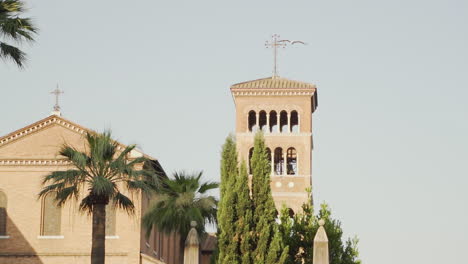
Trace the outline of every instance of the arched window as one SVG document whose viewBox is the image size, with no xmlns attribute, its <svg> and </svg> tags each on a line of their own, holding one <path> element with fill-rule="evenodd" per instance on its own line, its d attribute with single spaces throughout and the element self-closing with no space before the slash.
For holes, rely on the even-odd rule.
<svg viewBox="0 0 468 264">
<path fill-rule="evenodd" d="M 289 148 L 287 151 L 287 174 L 290 175 L 297 175 L 297 157 L 296 150 L 293 148 Z"/>
<path fill-rule="evenodd" d="M 287 112 L 285 111 L 281 111 L 280 114 L 280 131 L 281 133 L 285 133 L 288 132 L 288 119 Z"/>
<path fill-rule="evenodd" d="M 111 204 L 106 205 L 106 236 L 115 236 L 116 234 L 116 209 L 115 205 Z"/>
<path fill-rule="evenodd" d="M 61 235 L 61 208 L 57 206 L 56 202 L 54 196 L 55 198 L 56 193 L 50 191 L 44 198 L 42 202 L 42 212 L 41 235 L 44 236 L 56 236 Z"/>
<path fill-rule="evenodd" d="M 290 120 L 291 132 L 298 133 L 299 131 L 299 123 L 298 112 L 296 111 L 292 111 L 291 114 Z"/>
<path fill-rule="evenodd" d="M 249 153 L 248 161 L 249 169 L 249 174 L 252 174 L 252 159 L 254 148 L 250 148 Z"/>
<path fill-rule="evenodd" d="M 290 218 L 293 218 L 295 214 L 294 210 L 290 208 L 288 208 L 288 213 Z"/>
<path fill-rule="evenodd" d="M 272 161 L 271 157 L 272 157 L 270 148 L 267 147 L 266 149 L 267 159 L 268 159 L 270 166 Z M 271 170 L 271 165 L 270 168 Z M 271 171 L 270 172 L 271 174 Z"/>
<path fill-rule="evenodd" d="M 259 117 L 259 127 L 261 131 L 266 132 L 268 131 L 267 123 L 267 119 L 266 112 L 262 110 L 261 112 L 260 110 Z"/>
<path fill-rule="evenodd" d="M 271 111 L 269 117 L 269 126 L 270 132 L 278 132 L 278 119 L 276 111 Z"/>
<path fill-rule="evenodd" d="M 7 198 L 6 194 L 2 191 L 0 189 L 0 236 L 6 236 L 7 234 Z"/>
<path fill-rule="evenodd" d="M 278 147 L 278 148 L 275 149 L 274 154 L 274 169 L 275 175 L 282 175 L 283 173 L 283 169 L 284 161 L 283 156 L 282 149 Z"/>
<path fill-rule="evenodd" d="M 253 131 L 255 126 L 256 126 L 256 115 L 255 110 L 254 112 L 253 110 L 249 112 L 248 117 L 248 128 L 251 133 Z"/>
</svg>

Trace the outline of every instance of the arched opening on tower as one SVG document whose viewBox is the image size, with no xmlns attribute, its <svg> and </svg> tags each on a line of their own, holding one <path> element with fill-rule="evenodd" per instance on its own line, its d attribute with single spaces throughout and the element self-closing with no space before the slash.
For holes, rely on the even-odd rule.
<svg viewBox="0 0 468 264">
<path fill-rule="evenodd" d="M 250 148 L 249 153 L 248 162 L 249 170 L 249 174 L 252 174 L 252 159 L 254 148 L 252 148 L 254 147 Z"/>
<path fill-rule="evenodd" d="M 269 115 L 269 126 L 270 132 L 278 132 L 278 119 L 277 112 L 275 111 L 271 111 Z"/>
<path fill-rule="evenodd" d="M 297 175 L 297 154 L 295 148 L 289 148 L 287 151 L 287 175 Z"/>
<path fill-rule="evenodd" d="M 280 114 L 280 132 L 282 133 L 286 133 L 288 130 L 288 119 L 287 112 L 285 111 L 281 111 Z"/>
<path fill-rule="evenodd" d="M 291 114 L 290 120 L 291 132 L 296 133 L 300 132 L 299 131 L 299 123 L 298 112 L 296 111 L 292 111 Z"/>
<path fill-rule="evenodd" d="M 267 117 L 266 112 L 262 110 L 261 112 L 260 110 L 259 117 L 259 127 L 261 131 L 266 132 L 267 132 L 268 129 L 267 124 Z"/>
<path fill-rule="evenodd" d="M 284 162 L 282 148 L 279 147 L 275 149 L 274 154 L 274 169 L 275 175 L 283 175 L 283 168 Z"/>
<path fill-rule="evenodd" d="M 288 208 L 288 214 L 290 218 L 293 218 L 295 214 L 294 210 L 292 208 Z"/>
<path fill-rule="evenodd" d="M 256 126 L 256 112 L 252 110 L 251 110 L 248 115 L 248 128 L 251 133 L 253 131 L 255 126 Z"/>
</svg>

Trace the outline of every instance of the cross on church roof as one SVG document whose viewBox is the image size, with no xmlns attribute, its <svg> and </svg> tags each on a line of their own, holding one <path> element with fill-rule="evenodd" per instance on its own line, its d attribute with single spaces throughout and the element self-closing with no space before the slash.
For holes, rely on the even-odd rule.
<svg viewBox="0 0 468 264">
<path fill-rule="evenodd" d="M 53 108 L 53 114 L 61 115 L 60 114 L 60 108 L 61 110 L 59 103 L 59 96 L 64 93 L 64 92 L 59 89 L 59 85 L 57 83 L 56 89 L 50 93 L 55 95 L 55 104 Z"/>
<path fill-rule="evenodd" d="M 305 45 L 307 44 L 301 41 L 296 41 L 286 40 L 288 39 L 281 40 L 279 35 L 275 34 L 272 37 L 272 41 L 267 41 L 266 40 L 265 45 L 268 49 L 269 47 L 273 48 L 274 58 L 273 77 L 273 78 L 277 78 L 279 75 L 278 76 L 277 57 L 277 49 L 280 47 L 284 48 L 289 44 L 293 45 L 296 44 L 301 44 Z"/>
</svg>

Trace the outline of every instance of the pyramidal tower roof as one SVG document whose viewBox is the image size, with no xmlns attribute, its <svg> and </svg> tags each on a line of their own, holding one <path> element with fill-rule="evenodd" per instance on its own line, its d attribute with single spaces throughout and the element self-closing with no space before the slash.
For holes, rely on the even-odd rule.
<svg viewBox="0 0 468 264">
<path fill-rule="evenodd" d="M 270 77 L 238 83 L 231 86 L 231 89 L 316 89 L 316 86 L 314 84 L 298 81 L 280 77 L 274 76 L 275 77 Z"/>
</svg>

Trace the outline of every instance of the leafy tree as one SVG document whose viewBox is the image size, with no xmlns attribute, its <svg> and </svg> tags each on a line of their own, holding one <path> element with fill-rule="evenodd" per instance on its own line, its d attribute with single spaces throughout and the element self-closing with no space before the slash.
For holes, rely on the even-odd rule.
<svg viewBox="0 0 468 264">
<path fill-rule="evenodd" d="M 44 186 L 38 197 L 43 197 L 50 192 L 54 192 L 57 204 L 61 206 L 70 200 L 81 200 L 79 209 L 92 214 L 92 241 L 91 264 L 103 264 L 105 260 L 105 233 L 106 205 L 110 202 L 130 214 L 134 213 L 134 203 L 123 191 L 130 193 L 137 193 L 141 191 L 148 193 L 159 185 L 159 179 L 152 169 L 144 168 L 137 171 L 136 166 L 150 162 L 145 156 L 133 159 L 129 157 L 130 152 L 135 149 L 135 145 L 127 146 L 120 152 L 119 144 L 111 138 L 111 132 L 101 133 L 86 133 L 87 151 L 83 152 L 65 144 L 58 153 L 71 163 L 72 168 L 64 171 L 56 171 L 44 177 L 43 182 Z"/>
<path fill-rule="evenodd" d="M 238 199 L 236 205 L 236 209 L 238 217 L 235 224 L 236 230 L 236 241 L 238 242 L 239 246 L 240 263 L 244 264 L 248 264 L 252 263 L 252 249 L 255 247 L 252 243 L 253 215 L 253 205 L 250 196 L 248 173 L 247 167 L 244 160 L 241 164 L 239 177 L 235 186 L 234 191 L 238 196 Z"/>
<path fill-rule="evenodd" d="M 220 194 L 221 198 L 218 213 L 218 255 L 215 256 L 219 263 L 239 263 L 239 252 L 238 243 L 234 241 L 235 237 L 236 227 L 234 223 L 237 219 L 237 215 L 235 206 L 237 203 L 237 193 L 232 189 L 236 185 L 238 170 L 236 144 L 232 135 L 227 137 L 222 149 L 221 170 L 221 181 Z"/>
<path fill-rule="evenodd" d="M 270 165 L 263 136 L 260 132 L 255 138 L 254 149 L 251 163 L 253 173 L 251 190 L 249 186 L 249 180 L 246 163 L 242 161 L 239 171 L 237 167 L 237 154 L 234 140 L 230 135 L 223 147 L 221 169 L 221 199 L 219 213 L 219 238 L 218 242 L 219 252 L 218 263 L 227 264 L 235 263 L 250 264 L 256 263 L 267 264 L 283 264 L 287 257 L 287 249 L 284 244 L 276 222 L 276 211 L 270 188 Z"/>
<path fill-rule="evenodd" d="M 175 173 L 173 179 L 165 179 L 153 199 L 150 207 L 143 217 L 143 225 L 147 231 L 147 235 L 149 235 L 153 226 L 162 231 L 167 233 L 176 232 L 181 235 L 181 242 L 185 240 L 190 229 L 190 225 L 191 221 L 197 221 L 197 231 L 201 234 L 205 234 L 205 224 L 210 223 L 216 223 L 216 211 L 217 201 L 215 197 L 207 194 L 210 191 L 220 186 L 215 182 L 201 182 L 202 172 L 195 174 Z"/>
<path fill-rule="evenodd" d="M 34 36 L 37 32 L 37 28 L 33 24 L 30 18 L 26 18 L 18 17 L 25 11 L 23 2 L 19 0 L 0 0 L 0 37 L 11 40 L 17 43 L 20 43 L 26 41 L 34 41 Z M 3 41 L 0 39 L 0 58 L 5 59 L 11 59 L 16 63 L 18 67 L 22 68 L 26 59 L 26 54 L 18 48 Z"/>
<path fill-rule="evenodd" d="M 254 228 L 253 229 L 253 244 L 255 247 L 253 253 L 253 263 L 257 264 L 272 263 L 283 263 L 287 255 L 288 248 L 283 248 L 281 237 L 278 233 L 276 221 L 276 209 L 271 192 L 270 181 L 271 168 L 263 135 L 260 131 L 256 135 L 254 141 L 254 149 L 251 160 L 252 172 L 252 189 L 253 217 Z"/>
<path fill-rule="evenodd" d="M 323 203 L 317 215 L 315 217 L 310 199 L 308 203 L 304 203 L 302 207 L 303 211 L 296 214 L 292 219 L 289 215 L 289 212 L 286 207 L 283 207 L 281 214 L 280 232 L 282 235 L 284 243 L 289 246 L 290 251 L 286 261 L 287 264 L 293 264 L 312 263 L 313 257 L 313 240 L 319 227 L 318 220 L 323 219 L 326 221 L 324 227 L 326 231 L 329 243 L 330 264 L 360 264 L 359 255 L 357 247 L 358 242 L 357 238 L 346 240 L 346 245 L 343 246 L 341 222 L 331 217 L 331 211 L 327 204 Z"/>
</svg>

